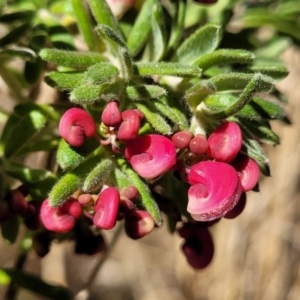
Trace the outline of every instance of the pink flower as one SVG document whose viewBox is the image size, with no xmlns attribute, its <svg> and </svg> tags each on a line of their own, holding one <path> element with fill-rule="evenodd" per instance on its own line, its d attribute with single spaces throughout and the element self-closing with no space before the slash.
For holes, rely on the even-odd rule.
<svg viewBox="0 0 300 300">
<path fill-rule="evenodd" d="M 251 158 L 245 155 L 238 155 L 235 160 L 231 163 L 238 173 L 240 177 L 242 188 L 244 192 L 250 191 L 254 188 L 258 181 L 260 173 L 260 170 L 258 164 Z"/>
<path fill-rule="evenodd" d="M 142 177 L 147 179 L 151 179 L 161 175 L 165 172 L 173 167 L 176 163 L 176 150 L 171 140 L 161 135 L 155 134 L 149 134 L 147 135 L 141 136 L 134 140 L 128 142 L 125 149 L 125 157 L 130 163 L 133 169 Z"/>
<path fill-rule="evenodd" d="M 192 186 L 188 189 L 188 198 L 189 198 L 187 210 L 196 221 L 210 221 L 222 217 L 235 206 L 239 199 L 241 194 L 241 185 L 239 177 L 234 168 L 228 164 L 221 162 L 207 161 L 203 161 L 192 166 L 189 175 L 189 182 Z"/>
<path fill-rule="evenodd" d="M 74 227 L 76 219 L 80 217 L 82 210 L 81 206 L 76 199 L 70 198 L 65 202 L 61 206 L 55 207 L 50 206 L 48 197 L 42 204 L 41 208 L 40 217 L 43 224 L 46 229 L 57 232 L 62 233 L 68 232 Z"/>
<path fill-rule="evenodd" d="M 146 211 L 140 210 L 132 210 L 126 215 L 125 220 L 125 231 L 128 236 L 134 240 L 139 239 L 150 233 L 154 228 L 155 224 L 153 219 L 150 214 Z"/>
<path fill-rule="evenodd" d="M 207 154 L 219 161 L 228 162 L 232 161 L 241 149 L 242 143 L 242 135 L 241 131 L 239 127 L 236 123 L 232 122 L 224 122 L 209 136 L 208 141 L 208 149 Z"/>
<path fill-rule="evenodd" d="M 65 139 L 67 143 L 74 147 L 78 147 L 84 144 L 86 138 L 93 137 L 96 132 L 96 126 L 94 121 L 92 117 L 87 112 L 82 109 L 78 108 L 72 108 L 65 112 L 60 121 L 59 126 L 59 133 L 63 139 Z"/>
<path fill-rule="evenodd" d="M 140 115 L 134 110 L 126 110 L 122 112 L 122 117 L 123 121 L 120 126 L 118 130 L 117 136 L 120 140 L 127 141 L 134 139 L 138 136 L 138 134 L 140 127 Z"/>
<path fill-rule="evenodd" d="M 120 203 L 120 194 L 117 188 L 113 187 L 108 187 L 100 193 L 97 201 L 94 208 L 95 212 L 96 212 L 93 219 L 93 223 L 99 228 L 106 229 L 106 230 L 111 229 L 114 227 L 117 219 L 117 216 Z"/>
<path fill-rule="evenodd" d="M 116 127 L 120 125 L 122 121 L 122 118 L 120 110 L 119 112 L 118 104 L 116 101 L 112 101 L 108 103 L 106 107 L 103 111 L 101 117 L 102 122 L 108 127 Z"/>
</svg>

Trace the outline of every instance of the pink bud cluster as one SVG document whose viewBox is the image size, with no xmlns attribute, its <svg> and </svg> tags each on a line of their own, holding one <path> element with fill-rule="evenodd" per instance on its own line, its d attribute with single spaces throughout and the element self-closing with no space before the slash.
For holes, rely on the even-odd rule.
<svg viewBox="0 0 300 300">
<path fill-rule="evenodd" d="M 242 146 L 242 134 L 240 128 L 236 123 L 226 121 L 216 128 L 207 139 L 202 135 L 193 136 L 189 131 L 179 132 L 172 136 L 172 140 L 176 148 L 183 152 L 182 159 L 177 160 L 177 166 L 183 180 L 187 181 L 191 186 L 188 191 L 188 203 L 187 210 L 196 221 L 211 221 L 222 217 L 234 209 L 239 202 L 242 192 L 246 192 L 254 188 L 257 183 L 259 175 L 259 168 L 256 162 L 251 158 L 245 155 L 239 153 Z"/>
</svg>

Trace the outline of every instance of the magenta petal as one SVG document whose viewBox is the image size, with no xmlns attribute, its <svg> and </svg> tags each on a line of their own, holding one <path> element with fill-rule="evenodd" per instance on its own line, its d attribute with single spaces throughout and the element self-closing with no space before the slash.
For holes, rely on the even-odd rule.
<svg viewBox="0 0 300 300">
<path fill-rule="evenodd" d="M 82 109 L 76 108 L 71 108 L 65 112 L 60 121 L 59 126 L 59 132 L 62 138 L 66 140 L 67 143 L 74 147 L 78 147 L 82 145 L 85 141 L 85 139 L 94 136 L 96 130 L 96 126 L 94 121 L 92 117 L 87 112 Z"/>
<path fill-rule="evenodd" d="M 115 127 L 120 125 L 122 121 L 122 117 L 118 107 L 119 106 L 117 102 L 116 101 L 112 101 L 108 103 L 106 107 L 103 111 L 102 114 L 101 119 L 104 124 L 109 127 Z"/>
<path fill-rule="evenodd" d="M 161 135 L 153 134 L 149 134 L 147 135 L 141 136 L 134 140 L 128 142 L 125 149 L 125 157 L 130 163 L 133 169 L 142 177 L 148 179 L 154 178 L 162 174 L 171 168 L 176 164 L 176 150 L 171 140 Z"/>
<path fill-rule="evenodd" d="M 210 221 L 222 217 L 235 206 L 239 199 L 241 194 L 241 186 L 239 176 L 233 167 L 228 164 L 221 162 L 207 161 L 203 161 L 191 167 L 189 178 L 189 182 L 193 185 L 189 188 L 188 195 L 189 200 L 187 210 L 196 221 Z"/>
<path fill-rule="evenodd" d="M 207 154 L 219 161 L 228 162 L 233 160 L 240 150 L 242 145 L 242 135 L 241 131 L 239 127 L 236 123 L 232 122 L 224 122 L 209 136 L 208 141 L 208 147 Z"/>
<path fill-rule="evenodd" d="M 102 191 L 99 196 L 94 208 L 96 213 L 93 219 L 94 224 L 99 228 L 106 229 L 106 230 L 111 229 L 115 226 L 116 221 L 119 207 L 120 203 L 120 195 L 118 189 L 113 187 L 108 187 L 108 188 Z"/>
<path fill-rule="evenodd" d="M 240 155 L 236 157 L 236 158 L 232 163 L 233 167 L 238 171 L 240 178 L 243 191 L 246 192 L 252 190 L 256 185 L 258 181 L 260 173 L 259 167 L 257 163 L 251 158 L 245 155 Z"/>
<path fill-rule="evenodd" d="M 134 110 L 126 110 L 122 112 L 122 117 L 123 121 L 120 126 L 118 130 L 117 136 L 120 140 L 127 141 L 134 139 L 138 136 L 138 134 L 140 127 L 140 115 Z"/>
</svg>

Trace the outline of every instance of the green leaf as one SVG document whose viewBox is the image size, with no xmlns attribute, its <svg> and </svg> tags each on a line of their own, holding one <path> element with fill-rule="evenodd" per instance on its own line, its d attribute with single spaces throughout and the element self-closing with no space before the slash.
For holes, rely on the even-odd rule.
<svg viewBox="0 0 300 300">
<path fill-rule="evenodd" d="M 22 149 L 18 151 L 18 155 L 21 155 L 26 154 L 32 152 L 45 151 L 49 151 L 53 150 L 57 148 L 59 143 L 59 139 L 57 138 L 58 139 L 50 138 L 52 139 L 46 138 L 44 139 L 35 141 L 31 143 L 28 143 L 22 147 Z"/>
<path fill-rule="evenodd" d="M 177 55 L 178 61 L 187 64 L 193 64 L 197 61 L 204 55 L 212 52 L 218 47 L 221 40 L 222 35 L 222 31 L 220 26 L 215 25 L 211 24 L 207 24 L 196 31 L 181 44 L 177 51 Z"/>
<path fill-rule="evenodd" d="M 163 88 L 157 85 L 141 85 L 139 86 L 127 86 L 126 89 L 126 97 L 132 101 L 137 101 L 151 99 L 155 98 L 159 98 L 167 94 L 167 91 Z"/>
<path fill-rule="evenodd" d="M 16 22 L 29 21 L 33 18 L 36 12 L 32 10 L 21 10 L 23 11 L 18 11 L 10 13 L 2 14 L 0 17 L 0 23 L 4 23 L 7 24 Z"/>
<path fill-rule="evenodd" d="M 61 300 L 70 300 L 74 298 L 70 290 L 64 287 L 56 285 L 51 285 L 43 281 L 40 277 L 24 271 L 16 269 L 8 268 L 1 268 L 0 270 L 5 273 L 10 277 L 12 282 L 18 286 L 26 289 L 37 294 L 42 296 L 46 299 Z"/>
<path fill-rule="evenodd" d="M 187 90 L 184 97 L 189 104 L 194 111 L 198 105 L 208 96 L 216 92 L 216 88 L 212 82 L 208 81 L 199 81 L 201 82 L 197 83 Z"/>
<path fill-rule="evenodd" d="M 13 29 L 3 37 L 0 40 L 0 47 L 4 47 L 8 45 L 18 41 L 25 36 L 28 31 L 30 27 L 30 25 L 29 23 L 25 23 Z"/>
<path fill-rule="evenodd" d="M 85 84 L 81 85 L 74 89 L 72 91 L 70 95 L 70 101 L 76 104 L 84 105 L 87 104 L 92 104 L 97 101 L 101 100 L 101 95 L 106 88 L 109 87 L 109 84 L 105 83 L 98 85 L 89 84 Z"/>
<path fill-rule="evenodd" d="M 97 32 L 111 48 L 114 53 L 118 56 L 121 65 L 121 69 L 123 77 L 127 82 L 132 76 L 133 72 L 133 68 L 131 58 L 128 51 L 127 46 L 122 36 L 119 35 L 109 27 L 105 25 L 101 24 L 103 25 L 98 25 L 96 29 Z"/>
<path fill-rule="evenodd" d="M 227 73 L 225 74 L 221 74 L 209 79 L 210 82 L 216 87 L 217 91 L 244 90 L 253 78 L 254 74 L 234 73 Z M 258 72 L 257 74 L 261 78 L 259 79 L 260 83 L 257 88 L 257 92 L 269 92 L 274 89 L 274 85 L 275 83 L 271 77 L 263 75 L 261 75 L 260 76 Z"/>
<path fill-rule="evenodd" d="M 106 25 L 111 28 L 118 34 L 122 36 L 122 33 L 118 24 L 110 9 L 105 0 L 88 0 L 88 2 L 91 8 L 92 13 L 94 16 L 98 24 L 102 24 Z"/>
<path fill-rule="evenodd" d="M 24 72 L 24 76 L 26 80 L 27 83 L 32 85 L 36 83 L 42 75 L 43 70 L 44 66 L 44 63 L 40 57 L 36 57 L 38 58 L 34 61 L 27 61 L 25 64 Z"/>
<path fill-rule="evenodd" d="M 137 74 L 144 77 L 156 75 L 166 75 L 170 76 L 187 77 L 200 77 L 202 71 L 199 67 L 195 66 L 191 66 L 183 64 L 178 63 L 164 62 L 160 62 L 158 63 L 139 63 L 135 64 Z"/>
<path fill-rule="evenodd" d="M 13 216 L 11 219 L 1 225 L 1 230 L 2 236 L 4 240 L 7 244 L 14 244 L 18 236 L 20 224 L 20 220 L 18 216 Z"/>
<path fill-rule="evenodd" d="M 106 61 L 108 60 L 105 57 L 98 53 L 90 52 L 83 52 L 71 51 L 55 49 L 42 49 L 39 54 L 44 60 L 52 62 L 58 65 L 69 67 L 72 67 L 84 69 L 95 64 L 96 63 Z"/>
<path fill-rule="evenodd" d="M 70 90 L 74 89 L 82 84 L 84 78 L 84 74 L 81 72 L 51 72 L 44 79 L 46 83 L 50 86 L 59 90 Z"/>
<path fill-rule="evenodd" d="M 35 60 L 37 56 L 35 52 L 29 48 L 21 47 L 16 47 L 9 49 L 5 49 L 0 52 L 0 58 L 6 59 L 8 58 L 10 59 L 18 57 L 19 58 L 25 61 L 33 61 Z"/>
<path fill-rule="evenodd" d="M 58 206 L 62 204 L 77 190 L 82 188 L 86 175 L 91 172 L 100 159 L 98 155 L 91 157 L 87 159 L 81 164 L 68 173 L 58 180 L 51 190 L 49 195 L 49 199 L 51 206 Z"/>
<path fill-rule="evenodd" d="M 53 173 L 49 171 L 42 169 L 33 169 L 17 163 L 12 162 L 6 165 L 6 170 L 7 174 L 17 179 L 18 179 L 24 183 L 31 183 L 44 180 L 45 179 L 51 176 L 55 177 Z"/>
<path fill-rule="evenodd" d="M 120 190 L 127 186 L 131 185 L 131 183 L 127 175 L 118 168 L 116 167 L 113 169 L 112 176 L 114 183 L 114 185 Z"/>
<path fill-rule="evenodd" d="M 155 107 L 150 101 L 146 100 L 140 103 L 136 102 L 134 103 L 137 108 L 144 114 L 147 120 L 156 131 L 164 135 L 169 135 L 173 132 L 170 126 L 160 114 L 156 111 Z"/>
<path fill-rule="evenodd" d="M 87 176 L 84 182 L 82 190 L 89 193 L 94 192 L 100 189 L 102 185 L 106 182 L 107 179 L 114 167 L 114 162 L 110 159 L 103 159 Z"/>
<path fill-rule="evenodd" d="M 138 174 L 134 172 L 128 164 L 123 161 L 125 160 L 121 160 L 120 159 L 123 172 L 127 175 L 132 185 L 133 185 L 138 189 L 141 199 L 142 204 L 147 211 L 148 211 L 153 218 L 156 224 L 156 225 L 160 226 L 162 222 L 159 209 L 157 204 L 155 200 L 153 198 L 146 182 L 138 176 Z"/>
<path fill-rule="evenodd" d="M 208 109 L 203 109 L 204 113 L 208 116 L 210 116 L 217 120 L 225 119 L 237 113 L 238 112 L 247 104 L 252 100 L 255 93 L 258 92 L 265 87 L 264 76 L 258 73 L 253 75 L 253 77 L 241 94 L 234 103 L 230 103 L 232 104 L 221 110 L 216 111 L 212 111 Z"/>
<path fill-rule="evenodd" d="M 19 150 L 37 134 L 46 124 L 47 120 L 50 116 L 50 113 L 47 111 L 46 106 L 40 106 L 36 104 L 32 103 L 27 103 L 25 104 L 20 104 L 15 107 L 13 113 L 8 120 L 3 131 L 2 136 L 0 142 L 4 151 L 6 157 L 10 157 L 17 154 Z"/>
<path fill-rule="evenodd" d="M 275 80 L 281 80 L 286 77 L 289 73 L 287 69 L 285 67 L 281 66 L 273 66 L 263 67 L 257 66 L 253 66 L 249 69 L 252 71 L 256 73 L 258 73 L 258 72 L 268 76 L 274 79 Z"/>
<path fill-rule="evenodd" d="M 166 42 L 167 36 L 165 22 L 163 14 L 162 5 L 158 2 L 153 8 L 152 17 L 151 15 L 152 37 L 152 57 L 151 61 L 157 62 L 158 61 L 162 58 L 165 52 L 166 48 Z"/>
<path fill-rule="evenodd" d="M 254 97 L 252 102 L 249 104 L 255 109 L 260 110 L 260 114 L 265 118 L 263 119 L 280 119 L 284 117 L 285 115 L 285 113 L 282 107 L 279 105 L 275 103 L 265 99 L 258 97 Z"/>
<path fill-rule="evenodd" d="M 252 53 L 248 51 L 243 50 L 227 49 L 221 49 L 205 55 L 198 59 L 194 64 L 198 66 L 203 70 L 205 70 L 213 66 L 219 65 L 230 64 L 237 64 L 235 63 L 244 64 L 250 64 L 254 61 L 255 55 Z"/>
<path fill-rule="evenodd" d="M 118 68 L 111 64 L 106 62 L 102 62 L 94 65 L 90 67 L 89 68 L 84 74 L 84 79 L 85 83 L 98 84 L 108 81 L 113 77 L 117 75 L 119 72 Z"/>
<path fill-rule="evenodd" d="M 57 152 L 57 156 L 56 158 L 57 162 L 62 169 L 65 170 L 72 170 L 83 162 L 89 154 L 93 152 L 98 146 L 99 148 L 99 143 L 94 139 L 87 139 L 83 145 L 79 147 L 73 147 L 68 144 L 65 140 L 61 139 Z"/>
<path fill-rule="evenodd" d="M 95 40 L 96 41 L 93 29 L 93 26 L 92 21 L 88 12 L 85 4 L 84 1 L 80 0 L 72 0 L 72 5 L 77 21 L 77 23 L 81 33 L 85 40 L 88 46 L 90 51 L 91 51 L 95 50 L 96 46 Z"/>
<path fill-rule="evenodd" d="M 127 42 L 129 53 L 134 57 L 139 54 L 139 53 L 147 42 L 151 29 L 151 19 L 154 7 L 159 5 L 159 1 L 157 0 L 146 0 L 143 4 L 143 5 L 140 11 L 132 29 L 128 37 Z"/>
</svg>

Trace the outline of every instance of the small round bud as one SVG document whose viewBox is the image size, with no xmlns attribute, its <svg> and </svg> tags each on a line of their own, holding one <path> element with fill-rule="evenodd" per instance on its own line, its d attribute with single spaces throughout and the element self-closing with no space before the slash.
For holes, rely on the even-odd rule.
<svg viewBox="0 0 300 300">
<path fill-rule="evenodd" d="M 187 131 L 182 131 L 175 133 L 172 137 L 172 141 L 175 147 L 180 149 L 184 149 L 188 148 L 189 145 L 192 138 L 193 138 L 193 134 L 189 131 L 185 130 Z"/>
<path fill-rule="evenodd" d="M 9 204 L 11 211 L 15 214 L 21 215 L 25 213 L 27 213 L 26 212 L 28 208 L 28 203 L 23 195 L 20 190 L 16 189 L 16 190 L 11 191 L 10 195 Z"/>
<path fill-rule="evenodd" d="M 139 196 L 139 192 L 135 186 L 131 185 L 128 186 L 122 189 L 120 195 L 121 193 L 121 197 L 125 197 L 131 200 L 136 200 Z"/>
<path fill-rule="evenodd" d="M 189 147 L 191 152 L 197 155 L 202 155 L 206 154 L 206 153 L 208 149 L 208 143 L 204 135 L 198 134 L 190 141 Z"/>
</svg>

